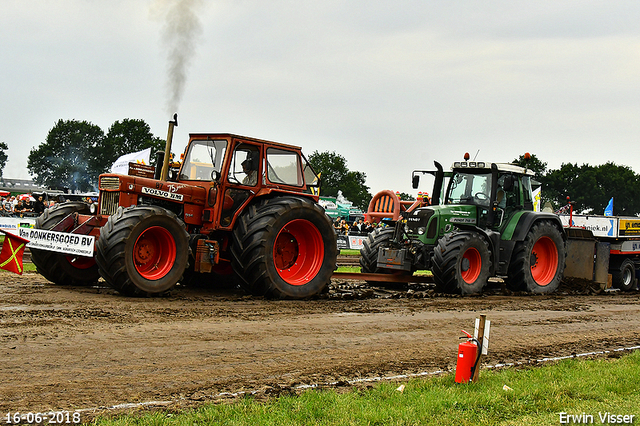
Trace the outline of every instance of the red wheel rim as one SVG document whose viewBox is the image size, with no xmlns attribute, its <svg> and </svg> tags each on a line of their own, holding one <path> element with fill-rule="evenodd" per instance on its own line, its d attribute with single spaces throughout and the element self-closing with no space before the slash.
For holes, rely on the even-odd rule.
<svg viewBox="0 0 640 426">
<path fill-rule="evenodd" d="M 321 269 L 324 257 L 324 244 L 319 230 L 308 220 L 297 219 L 288 223 L 277 235 L 273 252 L 274 263 L 280 277 L 290 285 L 304 285 L 313 279 Z"/>
<path fill-rule="evenodd" d="M 475 282 L 480 274 L 482 267 L 482 263 L 481 256 L 479 252 L 476 248 L 472 247 L 465 251 L 463 256 L 463 264 L 467 263 L 464 261 L 465 259 L 468 261 L 468 267 L 466 270 L 461 270 L 461 277 L 466 283 L 471 284 Z"/>
<path fill-rule="evenodd" d="M 155 280 L 164 277 L 171 269 L 176 260 L 177 252 L 175 241 L 171 233 L 162 227 L 155 226 L 147 229 L 137 238 L 133 248 L 133 259 L 136 270 L 143 278 L 150 280 Z"/>
<path fill-rule="evenodd" d="M 532 277 L 537 284 L 541 286 L 546 286 L 553 280 L 556 274 L 558 266 L 558 251 L 556 245 L 550 237 L 541 237 L 533 246 L 531 257 L 531 271 Z"/>
<path fill-rule="evenodd" d="M 79 256 L 65 256 L 68 263 L 73 267 L 77 269 L 88 269 L 95 265 L 95 260 L 93 257 Z"/>
</svg>

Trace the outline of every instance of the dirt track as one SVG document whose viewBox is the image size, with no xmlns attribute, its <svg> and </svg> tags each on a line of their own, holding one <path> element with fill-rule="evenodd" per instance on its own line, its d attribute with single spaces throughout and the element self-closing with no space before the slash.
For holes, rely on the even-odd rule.
<svg viewBox="0 0 640 426">
<path fill-rule="evenodd" d="M 636 293 L 591 295 L 505 296 L 498 294 L 469 298 L 439 297 L 407 297 L 407 291 L 367 293 L 368 298 L 349 300 L 354 295 L 307 301 L 277 301 L 248 297 L 236 290 L 216 291 L 207 289 L 179 288 L 168 298 L 125 299 L 104 288 L 59 287 L 48 283 L 38 274 L 28 273 L 21 277 L 1 271 L 0 282 L 0 412 L 63 410 L 75 410 L 133 402 L 181 400 L 186 404 L 207 400 L 222 392 L 285 389 L 302 384 L 320 384 L 357 378 L 448 369 L 454 366 L 461 328 L 473 329 L 473 319 L 483 312 L 492 321 L 490 354 L 483 362 L 494 364 L 639 345 L 640 294 Z M 420 296 L 429 296 L 429 292 L 418 292 Z M 352 283 L 341 287 L 362 286 Z"/>
</svg>

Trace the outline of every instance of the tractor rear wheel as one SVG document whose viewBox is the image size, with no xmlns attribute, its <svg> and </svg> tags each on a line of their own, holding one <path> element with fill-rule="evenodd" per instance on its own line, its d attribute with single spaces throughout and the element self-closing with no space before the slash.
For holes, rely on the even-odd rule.
<svg viewBox="0 0 640 426">
<path fill-rule="evenodd" d="M 397 271 L 388 269 L 378 268 L 377 264 L 379 248 L 389 247 L 395 231 L 394 227 L 389 227 L 385 228 L 377 228 L 372 232 L 368 236 L 364 241 L 363 247 L 360 251 L 361 256 L 359 261 L 362 273 L 381 273 L 403 275 L 412 275 L 412 271 Z M 375 282 L 375 285 L 379 286 L 405 284 L 405 282 L 391 283 L 379 282 Z"/>
<path fill-rule="evenodd" d="M 247 207 L 238 220 L 232 234 L 231 258 L 233 268 L 240 278 L 240 285 L 251 294 L 297 299 L 311 297 L 324 291 L 328 286 L 332 273 L 336 269 L 337 247 L 336 236 L 330 221 L 322 208 L 311 200 L 304 198 L 282 196 L 264 200 Z"/>
<path fill-rule="evenodd" d="M 634 262 L 630 259 L 626 258 L 619 264 L 615 265 L 611 272 L 612 272 L 612 282 L 614 287 L 618 288 L 623 291 L 630 291 L 634 287 L 635 281 L 635 267 Z"/>
<path fill-rule="evenodd" d="M 102 229 L 97 245 L 97 254 L 96 259 L 102 276 L 108 284 L 122 294 L 130 296 L 149 296 L 160 295 L 170 290 L 181 278 L 187 266 L 189 252 L 188 235 L 181 220 L 173 213 L 163 208 L 155 206 L 134 206 L 126 208 L 120 207 L 116 213 L 110 217 Z"/>
<path fill-rule="evenodd" d="M 432 261 L 432 271 L 437 290 L 446 293 L 458 293 L 464 295 L 481 293 L 488 280 L 491 266 L 491 255 L 487 241 L 476 232 L 453 232 L 440 239 L 435 249 Z"/>
<path fill-rule="evenodd" d="M 74 256 L 45 250 L 31 249 L 31 258 L 39 273 L 44 276 L 47 280 L 59 285 L 69 285 L 86 286 L 95 284 L 100 276 L 94 257 Z M 36 219 L 35 228 L 39 229 L 50 230 L 60 223 L 67 215 L 77 212 L 81 214 L 90 214 L 89 205 L 79 202 L 69 202 L 60 204 L 47 209 Z M 70 232 L 72 227 L 61 232 Z"/>
<path fill-rule="evenodd" d="M 507 285 L 511 290 L 524 291 L 541 294 L 554 292 L 558 287 L 563 277 L 566 253 L 564 240 L 560 231 L 556 226 L 547 221 L 534 223 L 524 241 L 516 243 L 508 271 Z"/>
</svg>

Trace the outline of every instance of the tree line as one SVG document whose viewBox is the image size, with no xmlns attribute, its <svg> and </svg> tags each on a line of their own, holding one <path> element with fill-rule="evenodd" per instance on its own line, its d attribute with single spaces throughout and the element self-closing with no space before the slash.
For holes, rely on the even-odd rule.
<svg viewBox="0 0 640 426">
<path fill-rule="evenodd" d="M 152 147 L 151 159 L 155 158 L 155 152 L 164 149 L 165 141 L 152 135 L 150 127 L 144 120 L 134 119 L 125 119 L 113 123 L 105 134 L 100 127 L 87 121 L 67 120 L 59 120 L 49 132 L 45 141 L 31 150 L 28 157 L 27 168 L 37 184 L 53 189 L 68 189 L 72 191 L 88 192 L 96 190 L 99 175 L 108 171 L 117 158 L 123 155 Z"/>
<path fill-rule="evenodd" d="M 108 171 L 115 160 L 122 155 L 152 148 L 152 164 L 156 152 L 164 149 L 166 141 L 151 134 L 150 126 L 143 120 L 127 118 L 112 124 L 106 133 L 98 126 L 86 121 L 68 120 L 59 120 L 49 132 L 45 141 L 31 150 L 28 158 L 27 169 L 37 184 L 54 189 L 66 188 L 83 192 L 96 190 L 99 175 Z M 564 163 L 557 169 L 548 169 L 546 162 L 533 155 L 526 161 L 523 154 L 512 162 L 535 172 L 535 180 L 541 184 L 543 204 L 549 200 L 555 208 L 566 204 L 568 196 L 575 204 L 575 210 L 587 213 L 602 214 L 610 199 L 614 197 L 614 215 L 635 216 L 640 214 L 640 176 L 627 166 L 617 165 L 611 162 L 596 166 L 586 164 Z M 366 173 L 359 171 L 349 170 L 345 157 L 335 152 L 314 152 L 307 158 L 315 171 L 321 174 L 323 196 L 336 197 L 339 191 L 357 207 L 366 210 L 372 197 L 366 182 Z M 0 178 L 7 159 L 7 144 L 0 141 Z M 398 170 L 406 175 L 408 181 L 411 170 Z M 409 198 L 409 194 L 401 193 L 402 200 Z"/>
<path fill-rule="evenodd" d="M 611 198 L 615 199 L 613 214 L 619 216 L 640 216 L 640 175 L 636 174 L 630 167 L 609 162 L 601 165 L 593 166 L 588 164 L 562 163 L 560 168 L 548 170 L 547 163 L 540 160 L 533 154 L 528 162 L 523 155 L 513 161 L 513 163 L 531 169 L 535 174 L 535 180 L 541 184 L 542 198 L 543 204 L 548 201 L 556 208 L 566 205 L 569 198 L 574 204 L 574 211 L 590 214 L 602 215 Z"/>
</svg>

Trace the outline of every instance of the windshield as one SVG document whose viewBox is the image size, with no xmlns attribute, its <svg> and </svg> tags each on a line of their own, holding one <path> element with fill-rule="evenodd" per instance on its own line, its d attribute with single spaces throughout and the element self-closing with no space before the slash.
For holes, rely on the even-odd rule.
<svg viewBox="0 0 640 426">
<path fill-rule="evenodd" d="M 450 178 L 448 194 L 445 204 L 472 204 L 484 206 L 488 206 L 491 189 L 491 173 L 481 174 L 473 174 L 457 172 Z"/>
<path fill-rule="evenodd" d="M 218 140 L 204 139 L 202 140 L 192 140 L 184 159 L 180 174 L 180 180 L 201 180 L 212 181 L 212 171 L 220 173 L 227 145 L 227 140 Z"/>
</svg>

